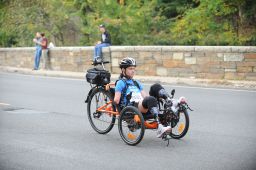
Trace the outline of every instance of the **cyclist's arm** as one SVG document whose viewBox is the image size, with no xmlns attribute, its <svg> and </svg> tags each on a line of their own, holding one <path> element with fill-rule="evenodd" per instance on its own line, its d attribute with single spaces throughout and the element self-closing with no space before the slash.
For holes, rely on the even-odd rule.
<svg viewBox="0 0 256 170">
<path fill-rule="evenodd" d="M 142 97 L 144 98 L 148 96 L 149 96 L 149 94 L 143 90 L 141 92 Z"/>
<path fill-rule="evenodd" d="M 115 90 L 114 102 L 117 104 L 121 103 L 120 102 L 121 97 L 123 89 L 125 88 L 125 84 L 124 81 L 119 81 L 121 80 L 117 81 L 116 85 Z"/>
<path fill-rule="evenodd" d="M 121 92 L 117 91 L 115 93 L 114 102 L 117 104 L 119 104 L 121 96 Z"/>
<path fill-rule="evenodd" d="M 136 81 L 139 86 L 140 92 L 142 97 L 144 98 L 150 95 L 148 93 L 144 91 L 143 85 L 138 81 L 136 79 Z"/>
</svg>

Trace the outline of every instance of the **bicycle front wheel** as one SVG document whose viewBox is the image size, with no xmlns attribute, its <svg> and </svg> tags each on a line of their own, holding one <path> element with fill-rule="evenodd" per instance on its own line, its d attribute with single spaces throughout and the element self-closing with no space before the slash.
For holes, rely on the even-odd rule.
<svg viewBox="0 0 256 170">
<path fill-rule="evenodd" d="M 118 127 L 120 135 L 123 140 L 123 141 L 129 145 L 137 145 L 142 139 L 144 135 L 145 128 L 144 123 L 144 119 L 141 113 L 136 107 L 131 106 L 127 106 L 121 111 L 118 124 Z"/>
<path fill-rule="evenodd" d="M 110 92 L 103 90 L 105 89 L 99 88 L 95 88 L 92 92 L 89 98 L 87 106 L 87 112 L 89 121 L 93 129 L 97 132 L 101 134 L 105 134 L 111 131 L 115 123 L 115 119 L 116 119 L 115 115 L 108 112 L 104 112 L 104 110 L 113 111 L 117 110 L 116 109 L 116 107 L 112 104 L 113 98 Z M 98 109 L 103 106 L 104 106 L 104 109 Z"/>
<path fill-rule="evenodd" d="M 172 128 L 172 134 L 171 132 L 170 136 L 175 139 L 179 139 L 184 137 L 188 131 L 189 127 L 189 117 L 188 112 L 185 108 L 185 110 L 179 112 L 179 120 L 175 127 Z"/>
</svg>

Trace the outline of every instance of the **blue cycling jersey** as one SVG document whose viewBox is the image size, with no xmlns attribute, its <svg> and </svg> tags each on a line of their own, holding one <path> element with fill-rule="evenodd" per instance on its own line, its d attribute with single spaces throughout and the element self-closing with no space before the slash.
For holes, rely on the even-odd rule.
<svg viewBox="0 0 256 170">
<path fill-rule="evenodd" d="M 143 90 L 143 87 L 141 83 L 137 81 L 136 81 L 139 87 L 139 88 L 135 85 L 133 80 L 131 79 L 122 79 L 118 81 L 115 87 L 115 92 L 120 92 L 122 93 L 120 101 L 120 106 L 125 106 L 127 105 L 127 101 L 126 96 L 132 92 L 132 97 L 130 101 L 131 102 L 138 102 L 143 99 L 141 95 L 141 91 Z M 126 88 L 126 92 L 127 93 L 123 94 L 125 90 Z M 129 106 L 129 103 L 128 104 Z"/>
</svg>

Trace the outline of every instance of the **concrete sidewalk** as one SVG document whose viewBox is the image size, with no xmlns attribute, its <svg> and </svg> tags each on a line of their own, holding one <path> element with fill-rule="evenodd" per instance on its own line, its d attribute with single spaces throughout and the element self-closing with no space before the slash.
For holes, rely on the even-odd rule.
<svg viewBox="0 0 256 170">
<path fill-rule="evenodd" d="M 191 86 L 212 87 L 230 88 L 243 89 L 247 89 L 256 90 L 256 81 L 233 80 L 211 79 L 206 79 L 186 78 L 170 77 L 150 76 L 135 76 L 135 79 L 137 79 L 145 83 L 157 83 L 179 85 Z M 46 76 L 53 77 L 75 78 L 78 79 L 85 79 L 85 72 L 77 72 L 59 71 L 45 70 L 41 70 L 33 71 L 32 69 L 24 68 L 8 67 L 4 66 L 0 66 L 0 71 L 3 72 L 12 73 L 16 73 L 30 75 Z M 112 74 L 111 77 L 112 81 L 114 81 L 118 78 L 119 74 Z"/>
</svg>

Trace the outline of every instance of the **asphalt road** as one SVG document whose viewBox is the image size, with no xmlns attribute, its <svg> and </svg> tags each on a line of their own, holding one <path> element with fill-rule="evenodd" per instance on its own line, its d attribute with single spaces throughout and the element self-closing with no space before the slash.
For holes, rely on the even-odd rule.
<svg viewBox="0 0 256 170">
<path fill-rule="evenodd" d="M 190 113 L 190 128 L 188 134 L 181 140 L 171 140 L 168 148 L 165 142 L 155 137 L 155 131 L 147 130 L 141 143 L 134 147 L 126 145 L 120 138 L 116 125 L 108 135 L 97 134 L 90 126 L 87 118 L 86 107 L 84 101 L 90 87 L 85 80 L 54 78 L 0 73 L 0 170 L 17 169 L 101 169 L 107 170 L 112 169 L 183 169 L 205 169 L 210 170 L 221 169 L 225 170 L 234 169 L 250 170 L 256 168 L 256 91 L 210 88 L 191 87 L 168 85 L 164 85 L 168 89 L 176 88 L 176 97 L 183 96 L 187 98 L 190 105 L 195 111 Z M 150 87 L 146 83 L 145 90 Z"/>
</svg>

